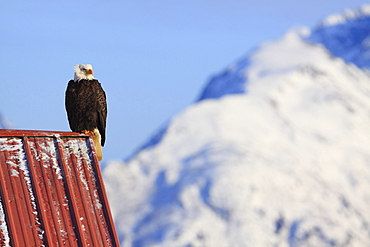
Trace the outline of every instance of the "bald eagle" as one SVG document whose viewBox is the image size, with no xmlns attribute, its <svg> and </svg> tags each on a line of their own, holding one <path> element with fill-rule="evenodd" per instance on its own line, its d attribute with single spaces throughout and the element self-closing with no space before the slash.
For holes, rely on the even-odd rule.
<svg viewBox="0 0 370 247">
<path fill-rule="evenodd" d="M 98 80 L 93 77 L 94 72 L 90 64 L 74 65 L 75 72 L 74 75 L 74 80 L 69 80 L 65 95 L 65 103 L 70 129 L 75 132 L 80 132 L 92 135 L 98 159 L 100 162 L 102 159 L 102 147 L 105 143 L 105 137 L 107 110 L 106 95 Z"/>
</svg>

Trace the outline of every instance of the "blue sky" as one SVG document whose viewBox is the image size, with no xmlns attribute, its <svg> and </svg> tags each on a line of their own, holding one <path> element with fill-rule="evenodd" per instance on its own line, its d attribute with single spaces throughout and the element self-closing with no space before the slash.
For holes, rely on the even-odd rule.
<svg viewBox="0 0 370 247">
<path fill-rule="evenodd" d="M 107 94 L 108 100 L 108 113 L 107 142 L 103 150 L 106 160 L 126 158 L 170 117 L 181 111 L 194 101 L 211 76 L 219 72 L 262 42 L 277 38 L 290 28 L 296 26 L 305 26 L 312 27 L 324 17 L 341 11 L 346 8 L 354 8 L 369 2 L 357 0 L 304 1 L 284 0 L 280 1 L 266 0 L 253 1 L 231 0 L 185 0 L 176 1 L 164 0 L 160 1 L 146 0 L 124 1 L 109 0 L 105 1 L 69 0 L 62 1 L 50 0 L 37 0 L 31 1 L 5 0 L 0 2 L 0 67 L 0 112 L 10 120 L 16 129 L 27 129 L 69 131 L 64 105 L 64 94 L 67 82 L 73 78 L 73 64 L 91 63 L 95 71 L 95 77 L 100 80 Z"/>
</svg>

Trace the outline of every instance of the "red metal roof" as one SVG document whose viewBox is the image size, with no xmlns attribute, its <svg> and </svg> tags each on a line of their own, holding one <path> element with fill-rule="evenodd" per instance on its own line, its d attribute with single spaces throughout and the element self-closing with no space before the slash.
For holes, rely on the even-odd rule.
<svg viewBox="0 0 370 247">
<path fill-rule="evenodd" d="M 91 246 L 95 247 L 106 246 L 119 246 L 119 243 L 112 218 L 101 174 L 92 139 L 88 135 L 70 132 L 32 131 L 18 130 L 0 130 L 0 246 Z"/>
</svg>

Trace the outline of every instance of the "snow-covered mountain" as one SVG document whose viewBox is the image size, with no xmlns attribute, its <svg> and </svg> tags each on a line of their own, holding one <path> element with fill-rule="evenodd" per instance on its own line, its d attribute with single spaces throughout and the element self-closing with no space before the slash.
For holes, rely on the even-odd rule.
<svg viewBox="0 0 370 247">
<path fill-rule="evenodd" d="M 365 36 L 359 29 L 370 30 L 369 5 L 360 9 L 331 17 L 311 31 L 305 28 L 291 30 L 278 40 L 265 43 L 212 79 L 201 93 L 199 100 L 177 115 L 164 128 L 127 162 L 110 162 L 104 170 L 104 176 L 118 232 L 122 241 L 122 246 L 187 246 L 228 247 L 261 246 L 370 246 L 370 73 L 363 68 L 369 67 L 367 40 L 370 36 L 368 30 Z"/>
</svg>

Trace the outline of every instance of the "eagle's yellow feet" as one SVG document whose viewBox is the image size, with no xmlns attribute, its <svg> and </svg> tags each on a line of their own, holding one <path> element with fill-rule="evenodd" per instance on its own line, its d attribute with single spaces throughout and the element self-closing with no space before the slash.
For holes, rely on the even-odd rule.
<svg viewBox="0 0 370 247">
<path fill-rule="evenodd" d="M 81 131 L 82 133 L 94 136 L 95 132 L 94 134 L 94 131 L 88 130 L 85 130 Z"/>
</svg>

